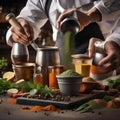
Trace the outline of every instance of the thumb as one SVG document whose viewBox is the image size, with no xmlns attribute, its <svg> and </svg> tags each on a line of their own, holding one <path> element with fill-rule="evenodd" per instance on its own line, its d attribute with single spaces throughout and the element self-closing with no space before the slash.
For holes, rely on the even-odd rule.
<svg viewBox="0 0 120 120">
<path fill-rule="evenodd" d="M 96 38 L 92 38 L 89 40 L 88 53 L 88 54 L 90 58 L 94 56 L 95 52 L 95 49 L 94 44 L 96 40 Z"/>
</svg>

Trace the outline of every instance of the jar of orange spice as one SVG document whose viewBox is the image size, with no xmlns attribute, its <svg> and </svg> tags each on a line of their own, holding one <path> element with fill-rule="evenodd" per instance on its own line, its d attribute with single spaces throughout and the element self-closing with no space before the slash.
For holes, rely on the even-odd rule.
<svg viewBox="0 0 120 120">
<path fill-rule="evenodd" d="M 44 84 L 43 74 L 42 74 L 41 70 L 41 66 L 40 66 L 36 69 L 35 69 L 34 73 L 33 77 L 34 75 L 33 79 L 34 78 L 33 80 L 34 84 Z"/>
<path fill-rule="evenodd" d="M 49 87 L 57 89 L 59 89 L 57 81 L 56 76 L 57 75 L 63 72 L 64 70 L 64 66 L 62 65 L 56 65 L 54 66 L 48 66 L 49 74 Z"/>
</svg>

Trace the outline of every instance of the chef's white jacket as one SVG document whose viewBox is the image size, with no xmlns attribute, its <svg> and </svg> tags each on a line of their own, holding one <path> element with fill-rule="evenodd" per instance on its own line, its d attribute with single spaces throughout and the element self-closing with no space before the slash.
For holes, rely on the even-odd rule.
<svg viewBox="0 0 120 120">
<path fill-rule="evenodd" d="M 108 40 L 112 40 L 116 42 L 120 45 L 120 17 L 119 19 L 120 13 L 118 5 L 119 7 L 120 5 L 120 1 L 115 0 L 103 0 L 96 4 L 95 7 L 101 12 L 103 21 L 107 21 L 107 24 L 110 29 L 109 29 L 103 25 L 102 27 L 102 22 L 98 24 L 101 24 L 101 28 L 104 34 L 105 33 L 109 34 L 109 36 L 105 39 Z M 40 31 L 40 29 L 46 22 L 48 18 L 45 12 L 45 6 L 46 0 L 28 0 L 28 1 L 25 7 L 23 8 L 18 17 L 22 17 L 28 21 L 29 21 L 30 25 L 32 25 L 32 26 L 34 30 L 34 39 L 37 37 Z M 52 2 L 50 6 L 49 13 L 49 19 L 51 23 L 53 30 L 54 35 L 56 35 L 54 40 L 61 39 L 63 39 L 61 34 L 56 27 L 56 21 L 58 17 L 65 9 L 77 7 L 81 6 L 85 4 L 89 4 L 83 7 L 85 8 L 83 8 L 79 10 L 86 10 L 90 9 L 90 8 L 92 4 L 90 4 L 92 0 L 56 0 L 52 0 Z M 11 45 L 10 35 L 11 35 L 10 29 L 7 33 L 6 38 L 8 44 Z M 110 7 L 112 3 L 112 6 L 114 2 L 116 3 L 115 1 L 117 1 L 117 3 L 118 4 L 114 4 L 114 7 Z"/>
</svg>

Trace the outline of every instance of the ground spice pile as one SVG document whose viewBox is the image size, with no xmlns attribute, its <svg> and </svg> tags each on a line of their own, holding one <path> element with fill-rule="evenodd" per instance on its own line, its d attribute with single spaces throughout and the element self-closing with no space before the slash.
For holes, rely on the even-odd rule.
<svg viewBox="0 0 120 120">
<path fill-rule="evenodd" d="M 13 99 L 9 99 L 8 102 L 10 104 L 16 104 L 16 99 L 14 97 Z"/>
<path fill-rule="evenodd" d="M 59 109 L 52 105 L 48 105 L 43 107 L 44 106 L 39 106 L 35 105 L 37 106 L 27 107 L 22 108 L 22 111 L 26 111 L 27 112 L 28 111 L 33 112 L 46 111 L 52 111 L 57 112 L 61 109 Z"/>
</svg>

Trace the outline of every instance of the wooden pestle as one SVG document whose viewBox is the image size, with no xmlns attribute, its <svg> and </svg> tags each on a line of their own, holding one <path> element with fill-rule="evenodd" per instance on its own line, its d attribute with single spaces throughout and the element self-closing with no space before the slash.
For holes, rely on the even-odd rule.
<svg viewBox="0 0 120 120">
<path fill-rule="evenodd" d="M 15 17 L 16 16 L 12 13 L 9 13 L 5 18 L 7 22 L 8 22 L 14 27 L 20 29 L 24 29 L 22 27 Z"/>
<path fill-rule="evenodd" d="M 5 20 L 6 18 L 6 21 L 10 23 L 10 25 L 18 29 L 22 29 L 20 30 L 24 31 L 21 25 L 17 20 L 14 14 L 12 13 L 8 13 L 10 14 L 6 15 Z M 29 44 L 36 50 L 37 47 L 38 49 L 38 45 L 33 41 L 35 40 L 30 40 L 28 44 Z"/>
</svg>

